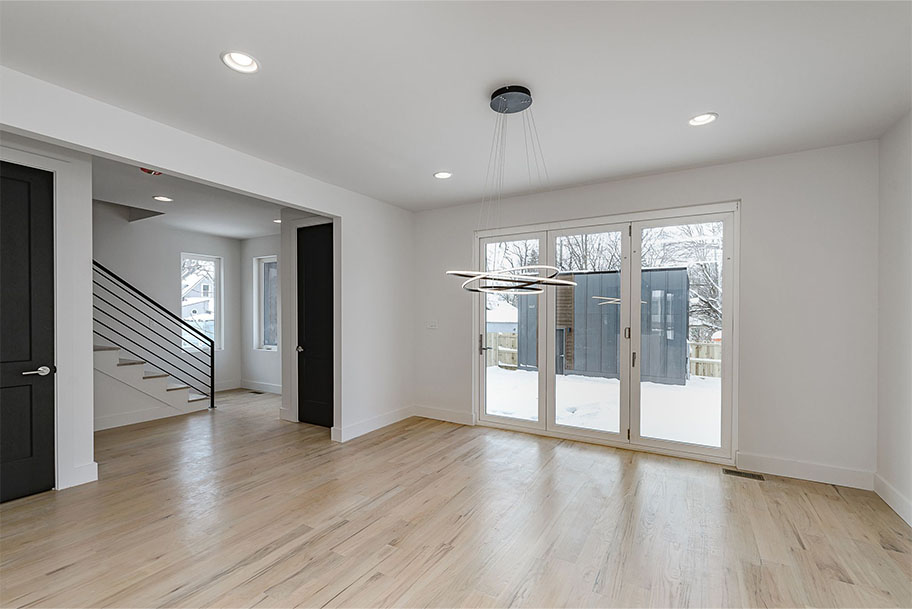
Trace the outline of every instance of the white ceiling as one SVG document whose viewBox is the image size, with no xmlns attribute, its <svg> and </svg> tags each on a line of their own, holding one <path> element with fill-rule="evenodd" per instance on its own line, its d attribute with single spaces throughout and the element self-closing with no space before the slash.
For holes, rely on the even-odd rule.
<svg viewBox="0 0 912 609">
<path fill-rule="evenodd" d="M 414 210 L 478 199 L 482 193 L 494 118 L 487 104 L 490 90 L 507 83 L 532 87 L 535 115 L 553 187 L 876 138 L 910 106 L 910 2 L 521 3 L 517 2 L 364 3 L 120 2 L 2 2 L 0 60 L 5 65 L 343 187 Z M 507 144 L 515 163 L 507 167 L 506 191 L 518 192 L 529 189 L 521 138 Z M 248 51 L 263 64 L 256 75 L 235 74 L 220 63 L 219 53 L 227 49 Z M 707 110 L 720 113 L 718 122 L 700 129 L 687 126 L 687 118 Z M 449 181 L 434 180 L 431 173 L 444 169 L 456 173 Z"/>
<path fill-rule="evenodd" d="M 226 237 L 242 239 L 278 234 L 281 226 L 272 221 L 280 216 L 281 206 L 268 202 L 167 175 L 153 176 L 145 174 L 136 166 L 94 157 L 93 162 L 93 199 L 159 212 L 163 214 L 136 221 Z M 173 198 L 173 202 L 158 202 L 152 198 L 158 194 Z"/>
</svg>

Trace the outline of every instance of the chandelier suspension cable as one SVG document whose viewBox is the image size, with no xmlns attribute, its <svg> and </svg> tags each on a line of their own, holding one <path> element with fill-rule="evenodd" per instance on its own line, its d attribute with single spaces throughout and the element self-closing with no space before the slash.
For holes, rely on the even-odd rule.
<svg viewBox="0 0 912 609">
<path fill-rule="evenodd" d="M 534 116 L 531 111 L 532 97 L 528 88 L 516 84 L 497 89 L 491 96 L 490 108 L 496 113 L 479 214 L 479 229 L 501 228 L 502 218 L 501 206 L 505 185 L 508 114 L 522 113 L 522 135 L 526 158 L 527 175 L 530 191 L 533 187 L 533 165 L 539 188 L 550 190 L 550 180 Z M 483 254 L 484 260 L 479 260 L 482 271 L 447 271 L 448 275 L 466 278 L 461 287 L 470 292 L 512 294 L 543 294 L 545 286 L 575 286 L 576 282 L 557 278 L 561 271 L 557 267 L 541 264 L 523 264 L 510 268 L 500 268 L 505 260 L 487 260 L 487 254 Z M 504 254 L 498 248 L 497 252 L 500 257 Z"/>
<path fill-rule="evenodd" d="M 534 135 L 536 144 L 533 148 L 537 147 L 538 155 L 541 159 L 541 165 L 544 178 L 544 183 L 543 185 L 545 189 L 550 190 L 550 178 L 544 156 L 540 141 L 539 134 L 535 120 L 534 113 L 531 107 L 528 110 L 529 114 L 529 118 L 532 128 L 531 130 Z"/>
</svg>

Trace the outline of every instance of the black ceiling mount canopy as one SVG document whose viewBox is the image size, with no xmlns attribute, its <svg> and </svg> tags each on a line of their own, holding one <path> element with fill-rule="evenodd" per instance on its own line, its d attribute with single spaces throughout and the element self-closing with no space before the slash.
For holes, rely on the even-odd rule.
<svg viewBox="0 0 912 609">
<path fill-rule="evenodd" d="M 500 88 L 494 91 L 491 96 L 490 108 L 496 112 L 503 114 L 510 114 L 520 112 L 530 107 L 532 103 L 531 91 L 526 87 L 519 85 L 509 85 Z"/>
</svg>

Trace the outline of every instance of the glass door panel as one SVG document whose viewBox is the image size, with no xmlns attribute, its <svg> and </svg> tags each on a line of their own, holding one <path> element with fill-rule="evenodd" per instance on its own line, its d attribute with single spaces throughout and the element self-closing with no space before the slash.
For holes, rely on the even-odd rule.
<svg viewBox="0 0 912 609">
<path fill-rule="evenodd" d="M 640 306 L 634 314 L 634 323 L 640 327 L 635 369 L 634 414 L 638 414 L 637 437 L 720 449 L 723 444 L 723 327 L 724 221 L 712 221 L 638 227 L 634 232 L 639 235 L 639 284 L 634 286 L 640 297 Z"/>
<path fill-rule="evenodd" d="M 592 431 L 619 434 L 626 417 L 626 401 L 622 397 L 626 388 L 625 361 L 627 349 L 622 338 L 627 315 L 622 304 L 624 253 L 624 231 L 600 229 L 594 232 L 558 233 L 552 240 L 554 265 L 561 271 L 560 277 L 577 282 L 575 287 L 563 286 L 554 288 L 554 361 L 554 424 Z"/>
<path fill-rule="evenodd" d="M 539 326 L 541 314 L 539 294 L 517 294 L 484 293 L 483 298 L 483 333 L 482 342 L 484 401 L 484 414 L 518 421 L 541 422 L 541 380 L 539 372 Z M 540 264 L 540 237 L 530 237 L 511 240 L 490 240 L 482 242 L 483 270 L 501 270 Z"/>
</svg>

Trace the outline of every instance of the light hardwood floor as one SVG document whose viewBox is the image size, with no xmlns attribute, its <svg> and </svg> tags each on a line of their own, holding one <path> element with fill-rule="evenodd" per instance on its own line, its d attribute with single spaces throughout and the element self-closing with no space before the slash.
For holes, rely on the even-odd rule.
<svg viewBox="0 0 912 609">
<path fill-rule="evenodd" d="M 276 420 L 278 398 L 239 391 L 219 395 L 219 410 L 96 433 L 100 482 L 7 503 L 0 507 L 0 596 L 3 606 L 234 607 L 351 606 L 912 606 L 912 530 L 873 493 L 779 478 L 761 482 L 722 475 L 719 466 L 517 433 L 413 418 L 344 444 L 331 443 L 326 429 Z"/>
</svg>

